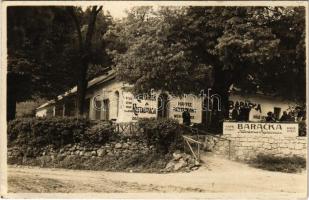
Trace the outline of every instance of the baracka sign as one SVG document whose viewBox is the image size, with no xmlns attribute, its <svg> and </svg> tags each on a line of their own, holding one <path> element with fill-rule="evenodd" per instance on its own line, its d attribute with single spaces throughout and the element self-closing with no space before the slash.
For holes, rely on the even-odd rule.
<svg viewBox="0 0 309 200">
<path fill-rule="evenodd" d="M 223 134 L 232 134 L 230 135 L 237 134 L 269 134 L 278 135 L 291 136 L 295 137 L 298 136 L 298 124 L 296 123 L 257 123 L 237 122 L 224 122 L 223 127 Z"/>
</svg>

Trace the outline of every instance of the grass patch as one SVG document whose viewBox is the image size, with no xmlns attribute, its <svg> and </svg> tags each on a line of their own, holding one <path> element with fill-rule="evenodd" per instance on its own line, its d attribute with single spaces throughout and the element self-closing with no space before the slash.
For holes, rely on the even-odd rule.
<svg viewBox="0 0 309 200">
<path fill-rule="evenodd" d="M 269 155 L 263 154 L 259 154 L 255 159 L 251 160 L 250 164 L 255 167 L 271 171 L 276 171 L 288 173 L 292 173 L 301 172 L 301 170 L 306 168 L 306 159 L 302 157 L 296 156 L 292 156 L 286 157 Z"/>
</svg>

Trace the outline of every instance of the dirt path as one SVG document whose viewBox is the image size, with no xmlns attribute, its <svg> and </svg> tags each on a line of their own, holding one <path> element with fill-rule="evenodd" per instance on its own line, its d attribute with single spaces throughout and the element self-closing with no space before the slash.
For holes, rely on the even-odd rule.
<svg viewBox="0 0 309 200">
<path fill-rule="evenodd" d="M 243 164 L 212 156 L 203 156 L 204 164 L 199 170 L 189 173 L 156 174 L 142 173 L 130 173 L 114 172 L 92 171 L 74 170 L 21 167 L 10 166 L 8 173 L 9 186 L 8 186 L 9 192 L 15 193 L 26 192 L 65 192 L 76 193 L 99 192 L 107 193 L 140 192 L 195 192 L 236 193 L 285 193 L 296 194 L 301 196 L 305 194 L 306 190 L 306 173 L 291 174 L 276 172 L 271 172 L 253 168 Z"/>
</svg>

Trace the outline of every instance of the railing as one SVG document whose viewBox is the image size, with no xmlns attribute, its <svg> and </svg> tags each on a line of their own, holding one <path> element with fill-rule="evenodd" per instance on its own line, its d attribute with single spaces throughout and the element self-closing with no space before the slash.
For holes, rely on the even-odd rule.
<svg viewBox="0 0 309 200">
<path fill-rule="evenodd" d="M 183 137 L 190 150 L 196 161 L 200 161 L 200 145 L 202 145 L 202 143 L 191 138 L 187 136 L 182 135 L 184 136 Z M 197 144 L 197 152 L 195 153 L 191 145 L 191 143 Z"/>
<path fill-rule="evenodd" d="M 223 138 L 217 135 L 213 134 L 212 133 L 201 130 L 200 129 L 188 126 L 183 126 L 191 132 L 193 136 L 196 136 L 196 140 L 195 140 L 191 138 L 190 139 L 200 143 L 201 145 L 202 143 L 200 141 L 201 138 L 207 136 L 218 138 L 219 140 L 223 140 L 228 142 L 228 158 L 231 159 L 231 140 L 229 139 Z M 198 151 L 200 151 L 199 146 L 198 144 Z"/>
<path fill-rule="evenodd" d="M 125 123 L 125 122 L 123 123 L 115 123 L 114 125 L 114 129 L 116 133 L 124 135 L 133 136 L 137 136 L 139 133 L 140 132 L 137 122 L 129 122 Z"/>
</svg>

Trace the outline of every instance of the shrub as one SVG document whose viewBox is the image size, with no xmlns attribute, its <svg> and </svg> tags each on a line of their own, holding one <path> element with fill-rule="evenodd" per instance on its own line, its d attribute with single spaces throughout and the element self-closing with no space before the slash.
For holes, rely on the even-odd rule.
<svg viewBox="0 0 309 200">
<path fill-rule="evenodd" d="M 262 154 L 258 154 L 256 158 L 251 161 L 251 164 L 255 167 L 268 170 L 271 171 L 277 171 L 289 173 L 293 173 L 301 171 L 301 169 L 306 168 L 306 159 L 298 156 L 293 156 L 285 157 L 269 155 Z"/>
<path fill-rule="evenodd" d="M 85 131 L 84 137 L 83 141 L 84 140 L 91 144 L 103 144 L 109 141 L 114 134 L 114 127 L 111 123 L 107 122 L 99 122 L 99 123 L 89 128 Z"/>
<path fill-rule="evenodd" d="M 37 147 L 37 148 L 51 144 L 56 146 L 60 146 L 71 143 L 78 142 L 83 138 L 83 135 L 86 129 L 90 126 L 90 122 L 86 119 L 80 118 L 21 118 L 8 122 L 8 145 L 16 145 L 28 147 Z"/>
<path fill-rule="evenodd" d="M 181 135 L 182 135 L 182 131 L 181 127 L 177 121 L 172 119 L 156 119 L 150 118 L 152 119 L 140 119 L 138 123 L 139 128 L 142 132 L 142 136 L 145 140 L 146 138 L 147 143 L 155 146 L 157 150 L 157 151 L 165 153 L 171 152 L 177 149 L 181 149 L 183 146 L 183 142 Z"/>
</svg>

